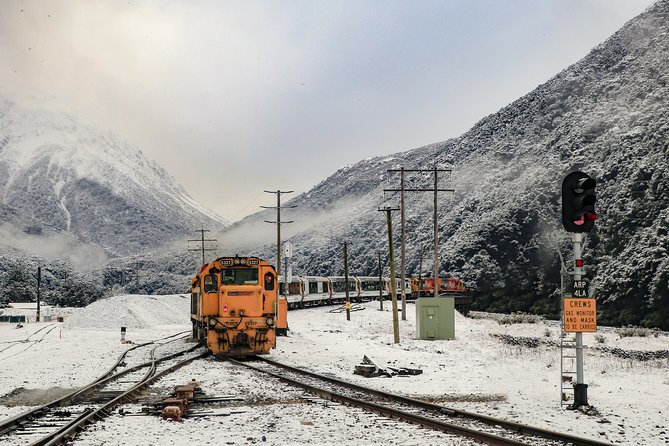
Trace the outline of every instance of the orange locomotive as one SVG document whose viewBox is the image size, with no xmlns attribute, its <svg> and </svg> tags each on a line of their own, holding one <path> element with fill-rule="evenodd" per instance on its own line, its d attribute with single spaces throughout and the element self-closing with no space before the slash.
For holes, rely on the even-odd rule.
<svg viewBox="0 0 669 446">
<path fill-rule="evenodd" d="M 421 281 L 421 286 L 419 289 L 419 279 L 415 277 L 411 277 L 411 293 L 413 298 L 428 296 L 432 296 L 434 293 L 434 279 L 430 277 L 422 278 Z M 446 280 L 446 286 L 445 288 L 441 277 L 438 278 L 439 294 L 440 295 L 456 293 L 466 293 L 466 288 L 463 280 L 450 278 Z"/>
<path fill-rule="evenodd" d="M 236 256 L 219 258 L 203 266 L 192 279 L 191 316 L 193 335 L 215 355 L 222 356 L 233 356 L 267 354 L 276 344 L 277 319 L 281 319 L 281 326 L 285 326 L 287 313 L 284 309 L 280 315 L 277 291 L 277 280 L 275 268 L 266 261 L 255 257 L 242 257 Z"/>
</svg>

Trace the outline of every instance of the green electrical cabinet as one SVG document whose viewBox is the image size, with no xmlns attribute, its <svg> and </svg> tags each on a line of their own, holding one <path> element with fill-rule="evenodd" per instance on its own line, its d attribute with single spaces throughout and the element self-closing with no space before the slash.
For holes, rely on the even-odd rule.
<svg viewBox="0 0 669 446">
<path fill-rule="evenodd" d="M 417 299 L 416 308 L 416 326 L 418 339 L 428 340 L 445 339 L 455 339 L 455 319 L 454 298 L 450 297 L 440 297 L 436 298 L 421 298 Z"/>
</svg>

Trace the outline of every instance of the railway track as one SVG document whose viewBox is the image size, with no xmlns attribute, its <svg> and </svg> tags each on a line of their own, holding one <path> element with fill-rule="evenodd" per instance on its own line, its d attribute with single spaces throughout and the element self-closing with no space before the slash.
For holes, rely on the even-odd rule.
<svg viewBox="0 0 669 446">
<path fill-rule="evenodd" d="M 228 359 L 232 363 L 265 373 L 291 385 L 299 387 L 324 399 L 368 410 L 390 418 L 397 419 L 461 437 L 466 437 L 485 444 L 504 446 L 532 445 L 561 446 L 567 445 L 586 446 L 613 446 L 608 443 L 561 433 L 492 417 L 454 409 L 406 397 L 368 388 L 286 365 L 264 358 L 258 358 L 253 361 L 243 361 Z"/>
<path fill-rule="evenodd" d="M 5 360 L 17 355 L 31 348 L 37 343 L 41 342 L 48 334 L 57 328 L 57 324 L 53 323 L 40 328 L 29 335 L 24 339 L 20 339 L 9 341 L 0 342 L 0 354 L 8 351 L 10 352 L 3 355 L 0 355 L 0 359 Z M 18 351 L 10 351 L 10 349 L 17 350 L 13 347 L 24 347 Z M 42 334 L 39 338 L 35 337 L 40 333 Z"/>
<path fill-rule="evenodd" d="M 208 352 L 195 352 L 201 347 L 197 344 L 185 349 L 179 349 L 175 342 L 183 339 L 187 336 L 177 337 L 187 332 L 181 332 L 167 337 L 134 346 L 124 352 L 110 369 L 88 385 L 52 402 L 15 416 L 0 423 L 0 443 L 18 445 L 42 446 L 63 444 L 74 436 L 88 425 L 110 415 L 116 406 L 135 399 L 145 388 L 158 379 L 198 358 L 206 356 Z M 156 353 L 158 349 L 170 351 L 159 357 Z M 149 351 L 143 353 L 144 358 L 138 353 L 150 347 Z"/>
</svg>

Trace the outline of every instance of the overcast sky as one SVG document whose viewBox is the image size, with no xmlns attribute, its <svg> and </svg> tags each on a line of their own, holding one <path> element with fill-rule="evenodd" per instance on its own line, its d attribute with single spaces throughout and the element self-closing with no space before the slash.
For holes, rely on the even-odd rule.
<svg viewBox="0 0 669 446">
<path fill-rule="evenodd" d="M 575 62 L 651 4 L 653 0 L 574 0 L 312 1 L 102 1 L 80 0 L 56 1 L 0 1 L 0 82 L 4 87 L 54 97 L 99 128 L 117 133 L 164 167 L 201 203 L 233 221 L 258 210 L 260 205 L 274 205 L 274 196 L 261 192 L 265 189 L 306 191 L 344 165 L 366 158 L 407 150 L 460 135 L 480 119 L 515 100 Z"/>
</svg>

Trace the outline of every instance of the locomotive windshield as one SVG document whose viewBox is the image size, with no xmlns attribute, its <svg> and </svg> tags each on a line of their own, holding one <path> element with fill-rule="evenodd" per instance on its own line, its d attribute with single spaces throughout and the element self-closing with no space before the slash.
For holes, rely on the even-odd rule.
<svg viewBox="0 0 669 446">
<path fill-rule="evenodd" d="M 258 285 L 258 268 L 228 268 L 221 271 L 221 285 Z"/>
</svg>

